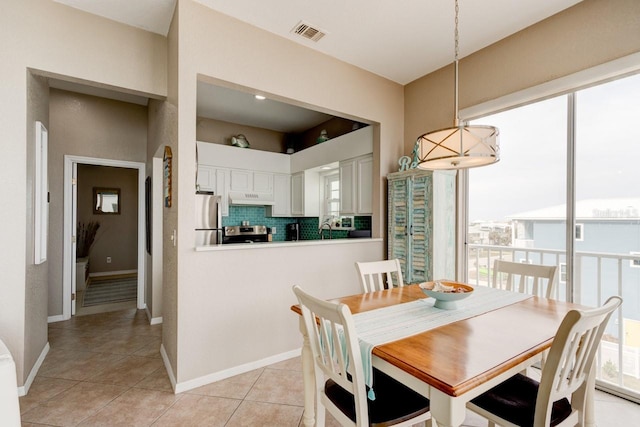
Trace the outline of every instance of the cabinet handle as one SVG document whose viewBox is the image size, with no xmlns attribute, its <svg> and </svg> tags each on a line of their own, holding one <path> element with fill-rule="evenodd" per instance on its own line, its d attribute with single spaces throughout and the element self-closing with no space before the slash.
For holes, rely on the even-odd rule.
<svg viewBox="0 0 640 427">
<path fill-rule="evenodd" d="M 407 226 L 405 225 L 404 229 L 405 231 L 404 232 L 405 236 L 408 235 L 407 232 Z"/>
<path fill-rule="evenodd" d="M 413 224 L 411 224 L 409 233 L 412 237 L 413 235 Z"/>
</svg>

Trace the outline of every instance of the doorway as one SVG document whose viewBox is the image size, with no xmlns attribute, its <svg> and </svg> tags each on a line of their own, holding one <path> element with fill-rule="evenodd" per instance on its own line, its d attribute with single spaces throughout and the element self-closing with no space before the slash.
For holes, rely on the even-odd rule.
<svg viewBox="0 0 640 427">
<path fill-rule="evenodd" d="M 77 220 L 77 173 L 78 165 L 90 165 L 133 169 L 137 171 L 137 196 L 133 207 L 136 211 L 136 235 L 137 249 L 135 254 L 137 275 L 136 280 L 136 308 L 141 309 L 146 308 L 144 287 L 145 281 L 145 175 L 145 164 L 139 162 L 123 161 L 65 155 L 64 168 L 64 204 L 63 263 L 63 317 L 65 321 L 76 313 L 76 294 L 77 284 L 76 280 Z"/>
</svg>

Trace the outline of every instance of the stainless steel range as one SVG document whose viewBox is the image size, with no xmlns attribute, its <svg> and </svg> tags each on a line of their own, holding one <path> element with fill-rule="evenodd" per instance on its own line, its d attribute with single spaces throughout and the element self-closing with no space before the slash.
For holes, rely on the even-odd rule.
<svg viewBox="0 0 640 427">
<path fill-rule="evenodd" d="M 228 226 L 223 228 L 223 244 L 234 243 L 247 243 L 268 242 L 268 230 L 266 226 L 262 225 L 248 225 L 246 226 Z"/>
</svg>

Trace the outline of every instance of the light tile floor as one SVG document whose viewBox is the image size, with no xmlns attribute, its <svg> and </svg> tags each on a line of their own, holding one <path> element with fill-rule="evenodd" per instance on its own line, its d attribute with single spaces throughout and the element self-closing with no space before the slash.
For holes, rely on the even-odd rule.
<svg viewBox="0 0 640 427">
<path fill-rule="evenodd" d="M 299 357 L 175 395 L 160 357 L 161 325 L 150 326 L 143 310 L 129 310 L 75 317 L 68 321 L 49 324 L 50 351 L 32 385 L 28 395 L 20 398 L 23 426 L 240 426 L 297 427 L 301 425 L 303 406 L 302 376 Z M 637 425 L 640 415 L 640 406 L 598 391 L 596 405 L 598 427 L 621 427 Z M 464 426 L 475 427 L 486 426 L 486 421 L 470 413 Z M 327 425 L 332 427 L 338 425 L 328 414 Z"/>
</svg>

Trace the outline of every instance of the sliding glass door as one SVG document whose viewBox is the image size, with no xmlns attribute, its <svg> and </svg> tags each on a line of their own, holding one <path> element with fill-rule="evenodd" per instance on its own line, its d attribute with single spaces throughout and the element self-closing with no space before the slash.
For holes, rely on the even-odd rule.
<svg viewBox="0 0 640 427">
<path fill-rule="evenodd" d="M 473 121 L 498 126 L 501 133 L 501 161 L 497 164 L 468 171 L 467 281 L 484 286 L 491 280 L 492 263 L 498 258 L 518 262 L 558 266 L 556 298 L 569 300 L 588 306 L 601 305 L 610 295 L 621 295 L 624 300 L 623 306 L 611 319 L 597 358 L 598 385 L 640 401 L 640 191 L 635 187 L 640 181 L 640 75 L 634 75 L 557 97 L 508 110 Z M 571 233 L 570 244 L 567 248 L 567 233 Z"/>
<path fill-rule="evenodd" d="M 636 187 L 640 182 L 640 75 L 635 75 L 576 92 L 576 230 L 574 278 L 575 301 L 589 306 L 600 305 L 611 295 L 620 295 L 624 300 L 620 315 L 612 317 L 600 349 L 598 379 L 612 387 L 628 389 L 640 392 L 640 257 L 640 190 Z"/>
<path fill-rule="evenodd" d="M 467 238 L 469 263 L 468 272 L 470 282 L 482 285 L 491 281 L 493 265 L 496 259 L 535 264 L 557 265 L 565 261 L 565 217 L 562 206 L 566 203 L 566 125 L 567 96 L 563 96 L 485 117 L 475 122 L 490 124 L 499 128 L 501 141 L 501 160 L 496 164 L 486 167 L 469 170 L 469 225 Z M 556 294 L 564 299 L 566 295 L 565 290 L 558 286 Z"/>
</svg>

